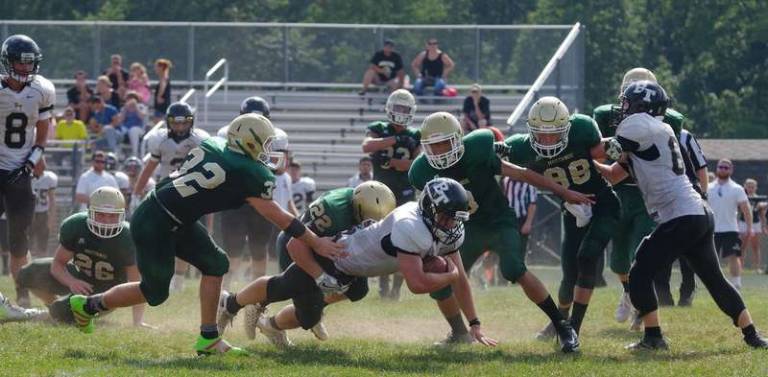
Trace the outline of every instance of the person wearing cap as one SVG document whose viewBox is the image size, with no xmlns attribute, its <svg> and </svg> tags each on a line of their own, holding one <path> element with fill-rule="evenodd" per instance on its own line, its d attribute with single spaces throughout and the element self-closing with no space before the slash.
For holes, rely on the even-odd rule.
<svg viewBox="0 0 768 377">
<path fill-rule="evenodd" d="M 465 98 L 462 109 L 463 116 L 462 119 L 462 124 L 465 134 L 477 129 L 487 127 L 491 125 L 490 102 L 488 98 L 482 95 L 482 89 L 480 85 L 476 83 L 471 86 L 470 95 Z"/>
<path fill-rule="evenodd" d="M 388 39 L 384 41 L 382 50 L 375 52 L 370 60 L 370 64 L 363 77 L 363 86 L 359 94 L 364 95 L 371 84 L 378 85 L 387 85 L 392 90 L 403 88 L 405 76 L 405 72 L 401 55 L 394 50 L 395 44 L 392 40 Z"/>
</svg>

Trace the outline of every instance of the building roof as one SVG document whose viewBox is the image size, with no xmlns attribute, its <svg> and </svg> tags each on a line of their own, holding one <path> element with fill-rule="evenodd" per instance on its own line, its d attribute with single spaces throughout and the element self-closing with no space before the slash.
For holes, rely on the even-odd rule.
<svg viewBox="0 0 768 377">
<path fill-rule="evenodd" d="M 764 161 L 768 160 L 768 139 L 698 139 L 708 161 L 716 161 L 722 158 L 727 158 L 736 161 L 744 161 L 751 160 Z"/>
</svg>

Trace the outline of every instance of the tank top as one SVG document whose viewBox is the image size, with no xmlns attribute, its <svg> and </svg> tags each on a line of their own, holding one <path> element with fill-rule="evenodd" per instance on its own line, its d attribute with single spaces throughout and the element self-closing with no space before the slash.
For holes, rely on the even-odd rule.
<svg viewBox="0 0 768 377">
<path fill-rule="evenodd" d="M 435 60 L 430 60 L 428 51 L 425 49 L 425 57 L 422 63 L 421 72 L 422 76 L 427 77 L 442 77 L 443 73 L 444 65 L 442 58 L 443 53 L 441 51 Z"/>
</svg>

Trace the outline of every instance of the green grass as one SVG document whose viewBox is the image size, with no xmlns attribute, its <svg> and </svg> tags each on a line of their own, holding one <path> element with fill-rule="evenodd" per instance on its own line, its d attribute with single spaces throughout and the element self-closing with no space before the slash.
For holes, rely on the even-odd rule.
<svg viewBox="0 0 768 377">
<path fill-rule="evenodd" d="M 328 342 L 318 342 L 307 332 L 299 330 L 289 333 L 298 346 L 288 351 L 279 351 L 260 338 L 249 342 L 243 334 L 240 320 L 225 334 L 228 340 L 249 350 L 253 355 L 246 357 L 196 358 L 191 348 L 197 334 L 198 320 L 197 288 L 189 280 L 187 290 L 173 296 L 163 306 L 147 309 L 146 321 L 162 327 L 156 331 L 129 328 L 131 310 L 122 310 L 99 321 L 94 335 L 83 335 L 73 328 L 37 323 L 17 323 L 0 325 L 0 376 L 15 376 L 289 376 L 469 375 L 550 376 L 768 376 L 768 352 L 750 350 L 742 342 L 740 333 L 717 308 L 701 287 L 692 309 L 670 308 L 661 311 L 665 334 L 670 340 L 671 351 L 635 354 L 624 350 L 622 346 L 640 337 L 612 319 L 619 292 L 617 285 L 597 290 L 589 310 L 582 333 L 581 355 L 567 356 L 557 352 L 553 344 L 534 341 L 532 336 L 545 322 L 545 317 L 515 286 L 476 291 L 477 306 L 487 334 L 501 340 L 500 346 L 494 349 L 466 346 L 449 350 L 435 349 L 429 344 L 445 335 L 447 329 L 433 302 L 426 296 L 405 295 L 400 303 L 381 302 L 373 284 L 368 298 L 358 304 L 342 303 L 328 308 L 324 319 L 332 337 Z M 768 275 L 747 275 L 743 294 L 758 325 L 768 326 Z M 547 284 L 551 292 L 556 291 L 559 274 L 556 269 L 533 269 Z M 3 277 L 0 281 L 0 291 L 13 296 L 9 278 Z"/>
</svg>

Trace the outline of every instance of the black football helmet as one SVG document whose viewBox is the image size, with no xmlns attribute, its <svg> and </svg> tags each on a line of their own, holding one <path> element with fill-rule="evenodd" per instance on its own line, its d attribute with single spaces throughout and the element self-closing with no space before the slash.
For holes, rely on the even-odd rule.
<svg viewBox="0 0 768 377">
<path fill-rule="evenodd" d="M 133 156 L 125 160 L 123 164 L 123 170 L 127 175 L 131 177 L 138 176 L 141 171 L 143 167 L 143 161 L 137 157 Z"/>
<path fill-rule="evenodd" d="M 435 178 L 426 183 L 419 200 L 419 207 L 423 220 L 432 233 L 434 239 L 444 244 L 449 245 L 454 243 L 460 239 L 464 233 L 463 223 L 469 219 L 469 196 L 461 184 L 451 178 Z"/>
<path fill-rule="evenodd" d="M 269 119 L 270 117 L 270 107 L 267 101 L 260 97 L 256 96 L 251 96 L 242 101 L 240 108 L 240 114 L 253 113 L 260 114 Z"/>
<path fill-rule="evenodd" d="M 194 113 L 192 107 L 188 104 L 184 102 L 174 102 L 168 108 L 166 114 L 166 121 L 169 132 L 169 136 L 177 142 L 188 138 L 191 134 L 192 127 L 194 126 Z"/>
<path fill-rule="evenodd" d="M 42 56 L 41 50 L 34 40 L 25 35 L 17 34 L 9 37 L 4 41 L 0 50 L 0 63 L 6 75 L 12 79 L 21 83 L 26 84 L 33 81 L 36 73 L 38 73 Z M 13 66 L 14 63 L 32 64 L 32 69 L 23 72 L 17 71 Z"/>
<path fill-rule="evenodd" d="M 620 98 L 621 114 L 621 120 L 632 114 L 639 113 L 647 113 L 655 117 L 664 115 L 669 105 L 670 100 L 666 92 L 663 87 L 657 83 L 646 80 L 641 81 L 636 81 L 630 84 L 624 91 Z"/>
<path fill-rule="evenodd" d="M 106 154 L 105 161 L 105 168 L 107 171 L 112 172 L 116 170 L 118 165 L 118 159 L 115 153 L 111 152 L 110 152 Z"/>
</svg>

